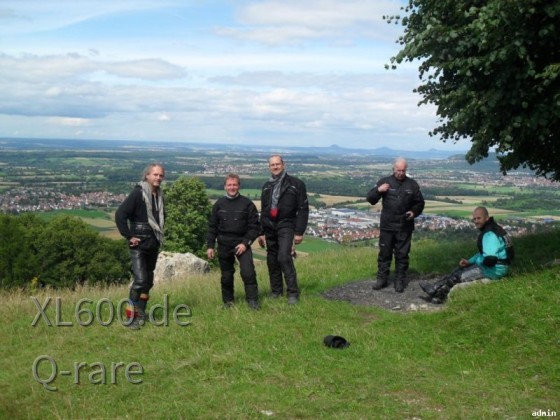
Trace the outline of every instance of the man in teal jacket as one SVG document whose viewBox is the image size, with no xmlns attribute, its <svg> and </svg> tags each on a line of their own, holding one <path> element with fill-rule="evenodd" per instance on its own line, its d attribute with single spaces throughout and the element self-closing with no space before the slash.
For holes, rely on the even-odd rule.
<svg viewBox="0 0 560 420">
<path fill-rule="evenodd" d="M 488 278 L 494 280 L 499 279 L 506 275 L 513 258 L 513 247 L 509 234 L 490 217 L 485 207 L 477 207 L 473 213 L 473 221 L 480 233 L 477 242 L 478 252 L 468 259 L 462 259 L 458 262 L 460 267 L 451 274 L 436 282 L 432 285 L 426 282 L 420 282 L 420 287 L 430 296 L 432 303 L 442 303 L 446 298 L 451 288 L 457 284 L 469 282 L 483 278 Z"/>
</svg>

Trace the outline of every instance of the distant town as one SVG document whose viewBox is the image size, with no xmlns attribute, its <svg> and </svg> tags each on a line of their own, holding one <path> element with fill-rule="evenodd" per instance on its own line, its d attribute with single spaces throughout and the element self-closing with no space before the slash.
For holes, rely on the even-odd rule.
<svg viewBox="0 0 560 420">
<path fill-rule="evenodd" d="M 361 241 L 368 241 L 379 237 L 380 211 L 372 212 L 360 211 L 349 208 L 329 208 L 316 210 L 311 212 L 308 230 L 306 234 L 338 243 L 346 244 Z M 415 221 L 416 229 L 431 231 L 472 229 L 472 223 L 466 219 L 456 219 L 444 216 L 425 214 L 421 214 Z M 551 222 L 544 218 L 543 220 L 526 221 L 522 224 L 503 224 L 510 234 L 518 236 L 528 233 L 536 227 Z"/>
<path fill-rule="evenodd" d="M 380 177 L 389 174 L 394 156 L 410 155 L 410 173 L 419 183 L 426 199 L 426 210 L 416 220 L 416 229 L 425 232 L 473 230 L 468 218 L 476 205 L 487 205 L 513 235 L 521 235 L 543 226 L 555 226 L 560 220 L 560 210 L 557 205 L 560 194 L 560 184 L 535 175 L 524 167 L 502 176 L 495 156 L 470 166 L 461 155 L 445 156 L 440 151 L 429 156 L 424 152 L 402 152 L 385 149 L 377 156 L 374 151 L 362 151 L 333 147 L 322 150 L 304 147 L 284 150 L 288 171 L 306 181 L 310 198 L 311 210 L 307 234 L 337 243 L 369 242 L 379 236 L 380 205 L 370 206 L 364 196 Z M 260 208 L 260 188 L 269 175 L 266 166 L 267 153 L 260 149 L 250 152 L 220 146 L 203 148 L 186 144 L 161 144 L 150 149 L 148 159 L 145 144 L 126 142 L 100 142 L 74 143 L 70 141 L 48 142 L 5 140 L 0 142 L 0 212 L 6 214 L 82 210 L 105 210 L 108 225 L 116 207 L 124 200 L 134 182 L 138 179 L 148 160 L 165 162 L 168 183 L 182 176 L 199 176 L 215 196 L 222 188 L 224 175 L 231 171 L 242 175 L 242 187 Z"/>
<path fill-rule="evenodd" d="M 95 210 L 102 209 L 109 210 L 118 206 L 127 195 L 107 192 L 97 192 L 83 193 L 78 196 L 64 194 L 44 188 L 38 190 L 21 188 L 15 188 L 8 193 L 0 194 L 0 213 L 17 214 L 25 212 L 47 212 L 61 210 Z M 368 241 L 379 237 L 379 228 L 380 212 L 372 207 L 370 211 L 362 211 L 354 208 L 340 207 L 333 207 L 316 209 L 312 207 L 309 219 L 309 224 L 306 234 L 329 241 L 344 244 L 361 241 Z M 430 213 L 419 216 L 416 220 L 416 228 L 420 230 L 435 231 L 448 229 L 459 230 L 473 227 L 467 219 L 449 217 Z M 518 223 L 505 226 L 512 235 L 522 235 L 532 230 L 532 227 L 553 222 L 552 219 L 542 218 L 533 220 L 524 220 L 522 226 Z"/>
</svg>

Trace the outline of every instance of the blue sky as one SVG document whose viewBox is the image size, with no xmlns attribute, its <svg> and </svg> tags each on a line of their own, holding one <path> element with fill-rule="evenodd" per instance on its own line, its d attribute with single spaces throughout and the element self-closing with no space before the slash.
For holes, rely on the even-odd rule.
<svg viewBox="0 0 560 420">
<path fill-rule="evenodd" d="M 419 82 L 415 64 L 404 65 L 394 72 L 383 67 L 399 49 L 395 42 L 402 30 L 401 26 L 387 24 L 381 16 L 397 14 L 403 2 L 398 0 L 241 0 L 237 1 L 199 0 L 0 0 L 0 136 L 54 138 L 138 140 L 156 142 L 160 140 L 236 144 L 361 147 L 365 148 L 388 147 L 404 150 L 423 150 L 428 149 L 467 150 L 468 144 L 444 143 L 427 135 L 437 122 L 434 106 L 416 106 L 421 98 L 412 92 Z"/>
</svg>

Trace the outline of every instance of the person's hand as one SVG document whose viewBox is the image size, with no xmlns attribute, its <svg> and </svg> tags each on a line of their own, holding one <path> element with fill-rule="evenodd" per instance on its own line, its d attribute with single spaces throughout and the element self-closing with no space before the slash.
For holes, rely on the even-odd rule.
<svg viewBox="0 0 560 420">
<path fill-rule="evenodd" d="M 133 237 L 129 239 L 129 247 L 133 248 L 138 247 L 141 241 L 141 239 L 136 237 Z"/>
<path fill-rule="evenodd" d="M 303 235 L 295 235 L 294 238 L 294 244 L 298 245 L 298 244 L 302 243 L 303 239 Z"/>
<path fill-rule="evenodd" d="M 377 191 L 380 193 L 384 193 L 390 189 L 390 184 L 386 183 L 383 184 L 377 187 Z"/>
<path fill-rule="evenodd" d="M 215 252 L 213 248 L 208 248 L 206 254 L 207 252 L 207 255 L 208 259 L 212 260 L 215 256 Z"/>
<path fill-rule="evenodd" d="M 459 262 L 459 266 L 464 267 L 466 267 L 470 265 L 467 259 L 462 258 Z"/>
<path fill-rule="evenodd" d="M 264 235 L 260 235 L 257 240 L 259 245 L 261 248 L 265 248 L 266 244 L 265 237 Z"/>
<path fill-rule="evenodd" d="M 412 220 L 414 217 L 414 212 L 410 211 L 408 211 L 404 214 L 406 215 L 406 220 Z"/>
<path fill-rule="evenodd" d="M 238 256 L 242 255 L 247 249 L 247 248 L 242 242 L 235 247 L 235 255 Z"/>
</svg>

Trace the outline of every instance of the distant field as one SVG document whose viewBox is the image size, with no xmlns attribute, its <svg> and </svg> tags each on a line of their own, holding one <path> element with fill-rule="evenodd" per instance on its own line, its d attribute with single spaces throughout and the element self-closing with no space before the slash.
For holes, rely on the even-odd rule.
<svg viewBox="0 0 560 420">
<path fill-rule="evenodd" d="M 64 215 L 78 217 L 91 226 L 98 232 L 103 235 L 115 239 L 121 238 L 114 221 L 114 213 L 110 213 L 100 210 L 54 210 L 56 211 L 44 212 L 37 212 L 36 214 L 48 222 L 57 216 Z"/>
<path fill-rule="evenodd" d="M 261 189 L 245 189 L 241 188 L 240 193 L 245 196 L 249 197 L 253 199 L 256 197 L 260 198 L 261 193 Z M 225 194 L 225 191 L 222 189 L 211 189 L 207 188 L 206 191 L 209 196 L 221 196 Z"/>
<path fill-rule="evenodd" d="M 469 190 L 483 190 L 494 193 L 503 194 L 510 194 L 518 192 L 522 189 L 522 187 L 510 186 L 494 186 L 496 185 L 489 186 L 484 184 L 464 183 L 456 183 L 452 186 L 459 188 Z"/>
<path fill-rule="evenodd" d="M 432 214 L 443 215 L 455 218 L 470 218 L 474 208 L 482 204 L 479 203 L 467 204 L 459 205 L 447 203 L 440 203 L 440 205 L 435 204 L 426 206 L 424 210 L 424 214 Z M 487 206 L 489 212 L 492 216 L 505 215 L 513 215 L 517 212 Z"/>
<path fill-rule="evenodd" d="M 46 212 L 37 212 L 36 214 L 46 220 L 50 220 L 55 217 L 61 215 L 66 215 L 95 220 L 100 219 L 104 219 L 108 220 L 113 217 L 108 213 L 101 210 L 57 210 Z"/>
<path fill-rule="evenodd" d="M 303 257 L 311 253 L 316 253 L 335 249 L 339 249 L 341 245 L 323 240 L 322 239 L 310 236 L 304 236 L 304 241 L 300 244 L 296 246 L 296 249 L 298 257 Z M 254 253 L 255 259 L 264 260 L 266 259 L 266 250 L 262 248 L 257 244 L 254 244 L 252 248 Z"/>
<path fill-rule="evenodd" d="M 327 206 L 333 206 L 339 203 L 364 201 L 366 197 L 346 196 L 338 196 L 319 194 L 319 200 L 325 202 Z"/>
<path fill-rule="evenodd" d="M 340 203 L 365 201 L 365 197 L 347 196 L 337 196 L 331 195 L 317 194 L 317 199 L 323 202 L 330 207 L 335 206 Z M 261 189 L 241 189 L 240 192 L 244 195 L 251 199 L 255 204 L 258 210 L 260 211 L 260 203 Z M 224 190 L 208 189 L 206 191 L 210 197 L 215 197 L 224 195 Z M 308 192 L 308 195 L 312 195 L 315 196 L 314 192 Z"/>
<path fill-rule="evenodd" d="M 483 201 L 490 202 L 494 202 L 501 198 L 505 198 L 508 196 L 467 196 L 463 195 L 459 196 L 453 196 L 447 195 L 445 196 L 436 196 L 437 200 L 449 199 L 462 202 L 464 204 L 478 204 Z M 438 200 L 434 202 L 439 202 Z"/>
<path fill-rule="evenodd" d="M 337 249 L 341 247 L 339 244 L 330 242 L 317 238 L 309 236 L 304 236 L 304 240 L 299 246 L 298 244 L 296 248 L 298 252 L 312 253 L 325 251 L 328 250 Z"/>
</svg>

